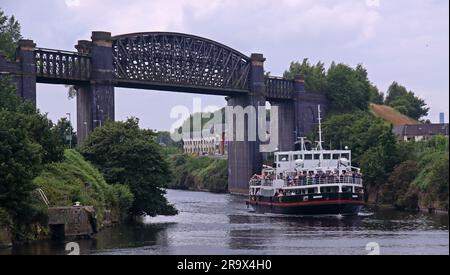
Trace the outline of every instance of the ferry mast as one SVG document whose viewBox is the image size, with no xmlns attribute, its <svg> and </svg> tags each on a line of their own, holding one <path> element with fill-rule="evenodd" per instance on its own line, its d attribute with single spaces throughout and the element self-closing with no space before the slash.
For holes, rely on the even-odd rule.
<svg viewBox="0 0 450 275">
<path fill-rule="evenodd" d="M 323 162 L 323 149 L 322 142 L 323 144 L 322 135 L 322 128 L 321 119 L 322 121 L 321 114 L 321 107 L 319 103 L 318 108 L 318 114 L 319 132 L 319 140 L 318 145 L 316 149 L 316 150 L 320 151 L 319 164 L 319 166 L 321 166 Z"/>
<path fill-rule="evenodd" d="M 319 104 L 318 106 L 318 115 L 319 131 L 319 140 L 317 150 L 322 151 L 323 149 L 322 142 L 323 144 L 322 135 L 322 128 L 321 119 L 322 121 L 321 114 L 321 109 Z"/>
</svg>

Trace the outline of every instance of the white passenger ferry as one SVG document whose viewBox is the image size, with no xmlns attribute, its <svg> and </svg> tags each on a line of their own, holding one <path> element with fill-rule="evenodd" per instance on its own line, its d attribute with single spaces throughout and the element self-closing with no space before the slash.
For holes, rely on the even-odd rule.
<svg viewBox="0 0 450 275">
<path fill-rule="evenodd" d="M 261 175 L 254 175 L 250 181 L 248 204 L 258 212 L 263 213 L 271 213 L 301 215 L 356 215 L 364 205 L 364 197 L 362 175 L 359 168 L 351 166 L 351 151 L 346 148 L 346 150 L 324 150 L 322 146 L 322 136 L 320 106 L 319 107 L 319 141 L 316 148 L 307 151 L 305 144 L 305 138 L 301 138 L 300 143 L 301 150 L 289 152 L 276 152 L 274 166 L 272 167 L 264 166 Z"/>
</svg>

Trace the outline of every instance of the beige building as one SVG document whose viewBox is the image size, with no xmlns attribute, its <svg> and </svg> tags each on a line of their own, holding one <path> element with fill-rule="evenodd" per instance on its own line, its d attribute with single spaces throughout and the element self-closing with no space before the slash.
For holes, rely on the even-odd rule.
<svg viewBox="0 0 450 275">
<path fill-rule="evenodd" d="M 187 133 L 183 134 L 183 148 L 185 153 L 201 155 L 227 155 L 227 144 L 225 141 L 225 126 L 222 124 L 217 124 L 203 130 L 203 131 Z"/>
</svg>

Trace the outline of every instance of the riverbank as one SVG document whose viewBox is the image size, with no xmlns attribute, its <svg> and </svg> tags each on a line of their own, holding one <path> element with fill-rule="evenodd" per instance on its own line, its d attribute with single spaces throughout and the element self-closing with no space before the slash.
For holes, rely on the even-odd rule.
<svg viewBox="0 0 450 275">
<path fill-rule="evenodd" d="M 80 219 L 70 212 L 76 213 L 83 212 L 83 208 L 79 211 L 70 211 L 70 207 L 77 203 L 81 206 L 90 206 L 95 212 L 89 213 L 95 218 L 92 225 L 88 220 L 84 221 L 84 226 L 93 227 L 93 232 L 101 230 L 110 225 L 118 223 L 126 217 L 128 210 L 131 205 L 133 197 L 127 187 L 122 185 L 111 185 L 107 184 L 101 173 L 92 165 L 88 162 L 75 150 L 64 150 L 64 161 L 47 165 L 40 174 L 40 175 L 34 179 L 34 183 L 38 191 L 33 192 L 33 208 L 38 210 L 35 214 L 35 222 L 15 234 L 19 235 L 21 239 L 14 239 L 13 228 L 5 222 L 2 226 L 0 223 L 0 246 L 8 246 L 15 242 L 32 242 L 38 240 L 45 240 L 51 238 L 52 231 L 48 222 L 57 219 L 67 222 Z M 62 208 L 63 209 L 55 214 L 55 209 Z"/>
<path fill-rule="evenodd" d="M 430 201 L 430 194 L 420 191 L 414 188 L 413 187 L 414 191 L 410 191 L 408 195 L 409 199 L 399 205 L 392 201 L 390 195 L 389 197 L 385 195 L 386 190 L 381 190 L 369 187 L 366 192 L 367 192 L 367 204 L 371 206 L 400 211 L 411 212 L 416 212 L 418 211 L 430 213 L 439 213 L 448 214 L 449 212 L 448 208 L 442 207 L 442 202 L 438 201 Z"/>
<path fill-rule="evenodd" d="M 167 157 L 169 163 L 172 171 L 172 178 L 167 187 L 170 189 L 174 189 L 218 193 L 228 193 L 228 169 L 227 160 L 206 156 L 196 156 L 185 154 L 174 154 Z"/>
</svg>

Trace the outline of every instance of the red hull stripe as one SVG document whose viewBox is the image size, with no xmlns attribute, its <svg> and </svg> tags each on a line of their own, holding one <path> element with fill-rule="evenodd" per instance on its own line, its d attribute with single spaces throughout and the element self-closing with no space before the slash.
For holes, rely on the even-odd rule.
<svg viewBox="0 0 450 275">
<path fill-rule="evenodd" d="M 257 205 L 256 204 L 266 205 L 281 206 L 285 207 L 300 206 L 307 205 L 328 204 L 342 204 L 346 203 L 355 204 L 363 204 L 365 203 L 361 201 L 345 200 L 323 200 L 319 201 L 299 202 L 286 203 L 268 202 L 263 202 L 259 201 L 257 202 L 253 201 L 249 201 L 250 205 L 251 204 Z"/>
</svg>

